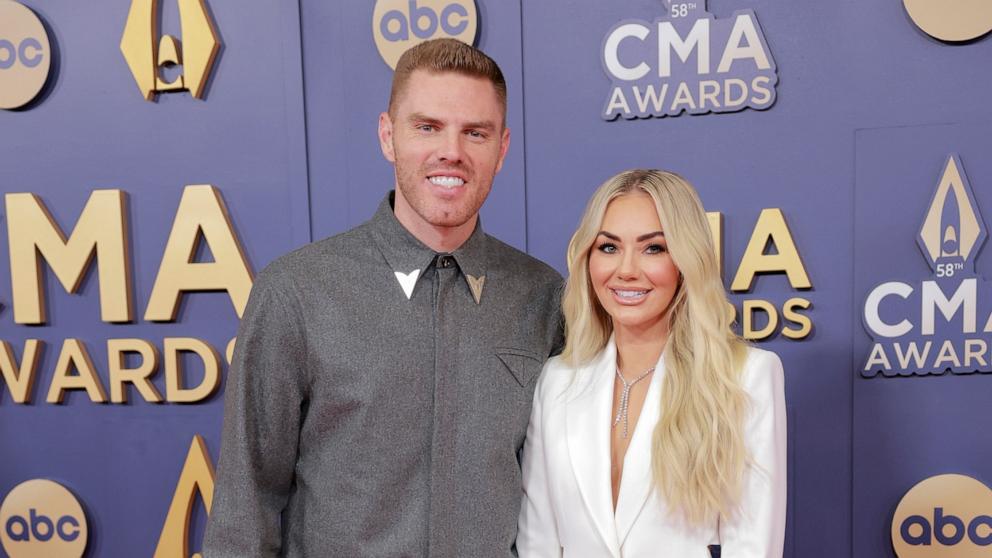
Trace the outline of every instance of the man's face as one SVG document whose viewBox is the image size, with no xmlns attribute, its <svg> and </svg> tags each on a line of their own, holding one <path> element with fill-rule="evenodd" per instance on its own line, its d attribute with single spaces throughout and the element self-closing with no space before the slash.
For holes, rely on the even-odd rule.
<svg viewBox="0 0 992 558">
<path fill-rule="evenodd" d="M 451 73 L 432 73 L 419 69 L 412 73 L 391 112 L 380 115 L 379 136 L 384 156 L 395 164 L 396 182 L 395 212 L 402 223 L 418 238 L 424 238 L 418 233 L 445 228 L 474 228 L 478 212 L 489 192 L 495 175 L 500 169 L 509 144 L 509 130 L 503 126 L 504 112 L 494 87 L 488 80 Z"/>
</svg>

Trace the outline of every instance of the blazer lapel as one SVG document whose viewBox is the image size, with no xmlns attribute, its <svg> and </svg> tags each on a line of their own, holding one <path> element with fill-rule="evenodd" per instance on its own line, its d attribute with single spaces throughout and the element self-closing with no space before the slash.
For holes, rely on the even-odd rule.
<svg viewBox="0 0 992 558">
<path fill-rule="evenodd" d="M 653 376 L 630 443 L 625 456 L 617 507 L 615 514 L 615 521 L 619 546 L 623 546 L 625 540 L 655 485 L 652 476 L 651 455 L 653 432 L 660 416 L 661 407 L 660 398 L 664 370 L 664 353 L 658 362 Z"/>
<path fill-rule="evenodd" d="M 566 418 L 567 442 L 570 459 L 583 501 L 601 536 L 614 557 L 619 557 L 619 547 L 613 511 L 610 472 L 610 432 L 612 405 L 612 381 L 616 358 L 612 337 L 599 357 L 579 371 L 572 387 L 575 391 L 566 404 Z"/>
</svg>

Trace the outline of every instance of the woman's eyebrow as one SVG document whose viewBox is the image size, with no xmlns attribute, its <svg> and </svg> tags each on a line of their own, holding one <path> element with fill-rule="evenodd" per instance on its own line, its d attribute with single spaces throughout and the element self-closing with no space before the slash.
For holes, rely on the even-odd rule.
<svg viewBox="0 0 992 558">
<path fill-rule="evenodd" d="M 642 242 L 649 239 L 656 237 L 664 237 L 664 231 L 655 231 L 653 232 L 647 233 L 636 238 L 636 242 Z M 601 235 L 615 241 L 621 241 L 620 237 L 614 234 L 604 230 L 603 231 L 599 231 L 598 235 Z"/>
<path fill-rule="evenodd" d="M 664 231 L 655 231 L 654 232 L 648 233 L 640 236 L 636 239 L 639 243 L 649 239 L 660 236 L 664 238 Z"/>
</svg>

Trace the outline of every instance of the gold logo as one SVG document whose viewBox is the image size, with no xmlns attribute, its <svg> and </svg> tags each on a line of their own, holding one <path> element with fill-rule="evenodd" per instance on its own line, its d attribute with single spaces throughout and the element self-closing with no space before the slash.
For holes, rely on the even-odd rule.
<svg viewBox="0 0 992 558">
<path fill-rule="evenodd" d="M 984 0 L 902 0 L 909 16 L 918 27 L 930 36 L 944 41 L 957 42 L 978 38 L 992 30 L 992 2 Z"/>
<path fill-rule="evenodd" d="M 482 276 L 477 278 L 471 274 L 466 274 L 472 295 L 477 304 L 481 304 L 481 297 L 486 277 Z"/>
<path fill-rule="evenodd" d="M 158 0 L 132 0 L 120 47 L 139 89 L 146 100 L 153 100 L 155 93 L 188 90 L 194 98 L 202 99 L 205 86 L 217 54 L 221 45 L 212 21 L 202 0 L 178 0 L 181 30 L 183 43 L 171 35 L 158 36 L 160 27 Z M 169 83 L 163 79 L 161 69 L 174 66 L 182 66 L 182 74 Z"/>
<path fill-rule="evenodd" d="M 375 43 L 380 54 L 387 64 L 394 69 L 401 55 L 410 48 L 429 39 L 447 37 L 456 39 L 471 45 L 475 41 L 478 25 L 478 13 L 473 0 L 377 0 L 373 13 L 373 34 Z"/>
<path fill-rule="evenodd" d="M 49 75 L 51 60 L 51 49 L 48 35 L 41 21 L 30 9 L 12 0 L 0 0 L 0 109 L 12 109 L 22 107 L 34 99 L 44 87 Z"/>
<path fill-rule="evenodd" d="M 986 485 L 974 478 L 957 474 L 943 474 L 923 480 L 908 491 L 895 510 L 891 527 L 891 537 L 894 549 L 899 558 L 971 558 L 988 557 L 992 541 L 992 501 L 992 493 Z"/>
<path fill-rule="evenodd" d="M 952 154 L 948 158 L 919 233 L 918 242 L 933 269 L 943 276 L 947 271 L 964 270 L 966 264 L 973 261 L 978 249 L 986 238 L 986 231 L 979 214 L 972 190 L 963 169 L 960 159 Z"/>
<path fill-rule="evenodd" d="M 51 480 L 35 479 L 21 483 L 11 490 L 0 506 L 0 542 L 10 558 L 79 558 L 85 550 L 87 539 L 87 524 L 85 515 L 78 501 L 68 489 Z"/>
<path fill-rule="evenodd" d="M 205 444 L 201 436 L 195 435 L 187 454 L 167 515 L 153 558 L 186 558 L 190 556 L 189 547 L 190 519 L 197 494 L 201 497 L 208 517 L 212 506 L 215 472 Z M 194 553 L 191 558 L 202 558 L 201 553 Z"/>
</svg>

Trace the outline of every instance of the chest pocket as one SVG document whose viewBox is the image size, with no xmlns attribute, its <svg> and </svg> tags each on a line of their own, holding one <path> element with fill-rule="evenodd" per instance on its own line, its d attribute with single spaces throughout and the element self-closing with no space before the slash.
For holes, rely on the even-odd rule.
<svg viewBox="0 0 992 558">
<path fill-rule="evenodd" d="M 527 387 L 532 384 L 539 374 L 543 366 L 544 361 L 544 357 L 534 352 L 522 349 L 512 348 L 496 348 L 495 351 L 496 356 L 501 362 L 507 370 L 521 387 Z"/>
</svg>

